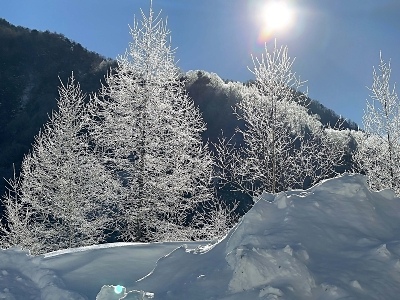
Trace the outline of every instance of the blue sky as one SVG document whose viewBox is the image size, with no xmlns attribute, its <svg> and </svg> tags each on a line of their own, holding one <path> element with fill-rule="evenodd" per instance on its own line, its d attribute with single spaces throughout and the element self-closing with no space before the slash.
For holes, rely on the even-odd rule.
<svg viewBox="0 0 400 300">
<path fill-rule="evenodd" d="M 278 45 L 288 45 L 289 55 L 296 58 L 293 68 L 302 79 L 308 81 L 309 96 L 347 118 L 351 119 L 362 125 L 361 120 L 369 92 L 366 87 L 372 84 L 372 67 L 378 65 L 380 50 L 385 60 L 391 58 L 393 82 L 400 79 L 400 0 L 287 0 L 288 5 L 292 8 L 295 17 L 291 25 L 284 30 L 275 32 L 267 39 L 261 42 L 259 36 L 264 27 L 264 22 L 260 15 L 261 8 L 271 0 L 153 0 L 153 9 L 158 12 L 162 9 L 162 17 L 168 16 L 168 26 L 172 33 L 172 45 L 177 48 L 176 57 L 179 61 L 178 66 L 185 71 L 199 69 L 217 73 L 221 78 L 243 81 L 253 78 L 246 66 L 252 66 L 251 54 L 259 58 L 264 51 L 264 42 L 272 47 L 275 37 Z M 123 54 L 130 40 L 128 24 L 132 24 L 134 15 L 140 15 L 140 7 L 147 13 L 149 8 L 149 0 L 13 0 L 0 0 L 0 16 L 13 24 L 35 29 L 61 33 L 73 40 L 80 43 L 89 50 L 97 52 L 107 57 L 115 58 L 119 54 Z"/>
</svg>

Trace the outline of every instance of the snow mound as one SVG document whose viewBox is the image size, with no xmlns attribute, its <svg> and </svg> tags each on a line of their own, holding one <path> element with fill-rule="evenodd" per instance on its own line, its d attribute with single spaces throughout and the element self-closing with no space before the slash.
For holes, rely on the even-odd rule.
<svg viewBox="0 0 400 300">
<path fill-rule="evenodd" d="M 393 192 L 386 190 L 378 192 L 370 192 L 364 176 L 347 174 L 337 178 L 327 180 L 306 191 L 291 191 L 275 195 L 263 194 L 254 206 L 230 232 L 224 239 L 215 244 L 189 251 L 184 245 L 158 261 L 155 269 L 148 275 L 126 289 L 152 291 L 155 300 L 164 299 L 190 299 L 194 300 L 215 299 L 362 299 L 398 299 L 400 292 L 400 199 L 395 197 Z"/>
<path fill-rule="evenodd" d="M 274 195 L 264 194 L 258 198 L 254 206 L 222 240 L 209 244 L 205 242 L 133 244 L 128 243 L 100 245 L 60 251 L 34 257 L 27 252 L 17 248 L 0 251 L 0 299 L 13 300 L 86 300 L 90 299 L 105 300 L 183 299 L 198 300 L 229 300 L 276 299 L 295 300 L 373 299 L 398 300 L 400 293 L 400 200 L 391 190 L 375 192 L 369 190 L 363 175 L 345 175 L 324 182 L 306 191 L 291 191 Z"/>
<path fill-rule="evenodd" d="M 6 250 L 0 249 L 0 299 L 13 300 L 31 299 L 32 300 L 86 300 L 82 296 L 75 292 L 67 290 L 61 279 L 51 270 L 40 267 L 43 256 L 30 256 L 29 251 L 18 248 L 11 248 Z"/>
</svg>

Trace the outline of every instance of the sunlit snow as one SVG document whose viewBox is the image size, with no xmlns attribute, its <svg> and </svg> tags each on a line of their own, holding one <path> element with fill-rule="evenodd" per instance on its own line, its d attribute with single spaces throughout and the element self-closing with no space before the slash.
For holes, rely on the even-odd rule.
<svg viewBox="0 0 400 300">
<path fill-rule="evenodd" d="M 212 244 L 188 242 L 141 244 L 119 243 L 64 250 L 36 257 L 29 256 L 25 251 L 10 249 L 0 251 L 0 299 L 92 300 L 165 299 L 188 299 L 192 300 L 219 299 L 231 300 L 258 299 L 400 299 L 400 200 L 390 191 L 370 192 L 362 175 L 345 175 L 324 182 L 306 191 L 291 191 L 274 195 L 264 194 L 225 238 Z"/>
</svg>

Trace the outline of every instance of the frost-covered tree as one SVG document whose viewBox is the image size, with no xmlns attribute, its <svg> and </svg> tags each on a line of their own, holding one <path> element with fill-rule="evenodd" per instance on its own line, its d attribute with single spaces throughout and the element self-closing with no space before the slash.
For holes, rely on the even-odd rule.
<svg viewBox="0 0 400 300">
<path fill-rule="evenodd" d="M 239 204 L 236 200 L 232 203 L 228 204 L 220 199 L 216 198 L 212 200 L 204 203 L 203 203 L 202 207 L 198 209 L 193 219 L 191 224 L 192 228 L 197 228 L 195 232 L 195 240 L 212 240 L 224 237 L 233 227 L 237 223 L 239 219 L 239 215 L 235 211 Z"/>
<path fill-rule="evenodd" d="M 119 203 L 121 236 L 124 241 L 155 241 L 181 239 L 182 230 L 192 209 L 200 202 L 205 201 L 210 197 L 209 185 L 212 168 L 212 160 L 207 146 L 202 143 L 201 134 L 206 128 L 199 111 L 184 90 L 184 83 L 179 80 L 180 73 L 174 60 L 174 51 L 171 47 L 169 39 L 170 32 L 161 18 L 155 17 L 151 7 L 148 18 L 142 11 L 143 20 L 135 23 L 130 32 L 133 40 L 125 54 L 117 59 L 118 66 L 107 75 L 105 85 L 91 100 L 92 106 L 93 124 L 91 132 L 97 143 L 106 149 L 107 166 L 114 169 L 115 173 L 123 177 L 125 182 L 124 196 Z"/>
<path fill-rule="evenodd" d="M 32 225 L 33 217 L 32 219 L 33 211 L 25 202 L 24 204 L 21 198 L 21 182 L 20 178 L 16 177 L 14 169 L 14 178 L 7 181 L 8 185 L 7 189 L 8 191 L 3 195 L 2 200 L 5 209 L 3 213 L 4 220 L 0 227 L 1 234 L 0 239 L 0 245 L 2 249 L 19 246 L 25 249 L 29 249 L 32 254 L 36 254 L 42 248 L 39 240 L 35 236 L 34 228 Z"/>
<path fill-rule="evenodd" d="M 234 112 L 239 119 L 245 121 L 245 130 L 237 129 L 238 133 L 243 135 L 244 146 L 236 147 L 226 138 L 221 139 L 215 146 L 217 154 L 216 162 L 219 173 L 220 183 L 233 185 L 236 189 L 253 197 L 259 196 L 263 191 L 274 193 L 292 188 L 301 188 L 309 186 L 330 175 L 334 174 L 334 166 L 339 163 L 344 150 L 334 143 L 315 116 L 309 116 L 305 107 L 298 103 L 303 100 L 297 91 L 303 84 L 292 70 L 292 65 L 294 61 L 289 58 L 286 47 L 277 48 L 276 44 L 272 52 L 266 50 L 266 54 L 261 60 L 253 59 L 254 65 L 255 84 L 248 87 L 243 87 L 243 98 L 237 105 Z"/>
<path fill-rule="evenodd" d="M 81 92 L 79 84 L 75 84 L 73 74 L 66 85 L 62 84 L 59 90 L 58 111 L 53 113 L 43 129 L 35 138 L 32 151 L 23 158 L 20 177 L 18 181 L 11 181 L 14 190 L 12 195 L 6 198 L 8 215 L 17 217 L 8 218 L 9 223 L 14 232 L 21 230 L 28 232 L 26 236 L 32 236 L 39 245 L 38 253 L 67 248 L 96 244 L 105 241 L 105 231 L 114 228 L 112 217 L 113 203 L 117 201 L 119 186 L 119 181 L 108 172 L 97 154 L 89 139 L 85 122 L 87 120 L 84 100 L 85 96 Z M 23 215 L 17 211 L 21 207 L 27 210 L 27 214 Z M 19 200 L 12 203 L 13 197 Z M 22 225 L 22 230 L 15 227 Z"/>
<path fill-rule="evenodd" d="M 358 162 L 360 170 L 365 172 L 368 177 L 369 184 L 373 189 L 378 190 L 389 188 L 395 191 L 397 195 L 400 195 L 400 102 L 397 94 L 395 90 L 395 84 L 391 87 L 390 83 L 391 69 L 390 62 L 386 63 L 383 59 L 381 54 L 378 72 L 374 68 L 373 75 L 373 80 L 370 97 L 372 101 L 367 103 L 367 108 L 364 113 L 363 120 L 364 130 L 366 134 L 363 138 L 359 140 L 358 148 L 355 155 L 355 160 Z"/>
</svg>

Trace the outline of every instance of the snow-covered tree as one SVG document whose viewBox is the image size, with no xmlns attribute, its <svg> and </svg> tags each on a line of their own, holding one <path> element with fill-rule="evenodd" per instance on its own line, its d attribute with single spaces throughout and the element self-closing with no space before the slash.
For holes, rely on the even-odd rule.
<svg viewBox="0 0 400 300">
<path fill-rule="evenodd" d="M 358 148 L 355 155 L 355 159 L 359 165 L 359 170 L 364 171 L 368 177 L 369 184 L 373 189 L 378 190 L 389 188 L 395 191 L 397 195 L 400 195 L 400 102 L 397 94 L 395 90 L 395 84 L 391 87 L 390 83 L 391 69 L 390 62 L 386 63 L 383 59 L 381 54 L 378 72 L 374 68 L 373 75 L 373 80 L 370 97 L 372 101 L 367 103 L 367 108 L 364 113 L 363 120 L 364 130 L 366 134 L 363 138 L 359 140 Z"/>
<path fill-rule="evenodd" d="M 19 246 L 25 249 L 29 249 L 32 254 L 37 254 L 42 247 L 40 241 L 35 237 L 35 233 L 32 223 L 33 219 L 32 216 L 34 212 L 27 204 L 22 202 L 21 195 L 21 182 L 20 178 L 16 177 L 14 169 L 14 178 L 7 181 L 8 185 L 7 190 L 8 190 L 2 198 L 4 207 L 4 223 L 2 222 L 0 229 L 2 235 L 0 237 L 0 245 L 2 249 Z"/>
<path fill-rule="evenodd" d="M 91 132 L 97 143 L 106 149 L 107 166 L 113 168 L 115 172 L 124 178 L 125 188 L 119 210 L 122 214 L 120 230 L 122 239 L 126 241 L 155 241 L 181 239 L 180 231 L 187 222 L 191 211 L 199 202 L 206 201 L 210 196 L 209 185 L 212 168 L 212 160 L 207 146 L 202 143 L 201 134 L 206 128 L 199 111 L 184 90 L 184 83 L 179 80 L 180 73 L 174 60 L 174 51 L 171 47 L 169 39 L 170 32 L 161 18 L 155 17 L 151 7 L 148 18 L 142 11 L 143 20 L 135 23 L 130 32 L 133 39 L 125 55 L 118 58 L 118 66 L 107 75 L 105 84 L 99 92 L 91 98 L 93 122 Z"/>
<path fill-rule="evenodd" d="M 35 138 L 32 151 L 24 157 L 21 168 L 20 181 L 10 181 L 15 186 L 14 197 L 20 198 L 19 207 L 30 209 L 26 219 L 8 219 L 11 227 L 19 226 L 19 222 L 25 222 L 23 229 L 36 239 L 40 245 L 39 253 L 61 249 L 96 244 L 105 241 L 105 231 L 115 228 L 112 222 L 113 203 L 117 201 L 119 186 L 119 181 L 112 177 L 111 173 L 106 170 L 96 150 L 89 140 L 85 123 L 87 119 L 84 98 L 79 86 L 72 75 L 67 85 L 62 84 L 59 89 L 58 112 L 54 112 L 43 130 Z M 18 207 L 9 202 L 7 209 L 9 213 L 17 213 Z M 20 213 L 16 216 L 21 218 Z"/>
<path fill-rule="evenodd" d="M 239 215 L 235 211 L 239 204 L 236 200 L 232 203 L 228 204 L 220 199 L 214 197 L 214 199 L 203 204 L 201 208 L 199 208 L 192 220 L 191 225 L 193 228 L 197 228 L 195 238 L 197 240 L 212 240 L 224 237 L 233 227 L 239 220 Z"/>
<path fill-rule="evenodd" d="M 276 48 L 276 44 L 271 54 L 266 48 L 266 55 L 260 60 L 253 60 L 254 66 L 255 84 L 249 87 L 243 87 L 243 97 L 235 109 L 236 116 L 245 122 L 245 130 L 237 129 L 238 133 L 243 135 L 244 146 L 236 147 L 226 138 L 221 139 L 215 146 L 217 154 L 216 162 L 219 173 L 220 183 L 229 184 L 253 197 L 258 197 L 264 190 L 273 193 L 293 188 L 301 188 L 306 187 L 334 173 L 334 167 L 340 160 L 344 150 L 333 143 L 329 136 L 323 129 L 322 125 L 315 116 L 308 115 L 305 107 L 298 103 L 305 100 L 305 96 L 296 92 L 303 84 L 292 70 L 293 60 L 289 59 L 287 47 Z"/>
</svg>

